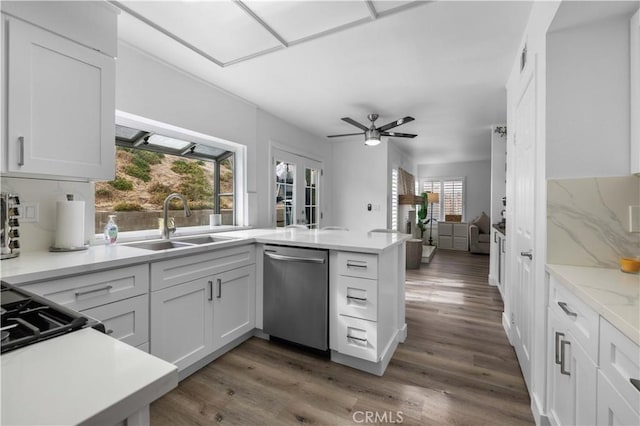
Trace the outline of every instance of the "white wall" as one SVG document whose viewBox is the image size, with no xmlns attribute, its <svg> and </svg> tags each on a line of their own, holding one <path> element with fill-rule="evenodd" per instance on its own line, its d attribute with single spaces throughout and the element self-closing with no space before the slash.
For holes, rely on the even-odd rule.
<svg viewBox="0 0 640 426">
<path fill-rule="evenodd" d="M 269 156 L 269 145 L 272 143 L 298 154 L 322 162 L 324 173 L 321 183 L 320 204 L 322 215 L 321 226 L 332 223 L 331 201 L 332 187 L 332 146 L 331 142 L 293 126 L 265 111 L 259 109 L 257 114 L 256 143 L 256 155 L 258 159 L 255 168 L 255 172 L 258 179 L 256 186 L 256 193 L 257 205 L 260 210 L 258 217 L 257 226 L 268 227 L 274 226 L 270 221 L 268 211 L 272 206 L 270 186 L 272 180 L 269 174 L 272 160 Z"/>
<path fill-rule="evenodd" d="M 465 177 L 465 203 L 463 221 L 469 221 L 484 212 L 489 215 L 491 207 L 491 160 L 478 161 L 438 164 L 422 164 L 418 165 L 418 175 L 420 180 L 434 178 L 461 177 Z"/>
<path fill-rule="evenodd" d="M 546 174 L 548 178 L 603 176 L 617 176 L 629 173 L 630 92 L 629 49 L 629 14 L 605 20 L 551 32 L 547 36 L 547 149 Z"/>
<path fill-rule="evenodd" d="M 333 222 L 326 225 L 344 226 L 353 231 L 368 231 L 374 228 L 387 228 L 389 174 L 387 164 L 388 151 L 387 142 L 383 141 L 380 145 L 373 147 L 366 147 L 362 140 L 351 140 L 344 142 L 333 142 L 333 188 L 332 201 Z M 366 206 L 372 203 L 372 211 L 368 211 Z"/>
</svg>

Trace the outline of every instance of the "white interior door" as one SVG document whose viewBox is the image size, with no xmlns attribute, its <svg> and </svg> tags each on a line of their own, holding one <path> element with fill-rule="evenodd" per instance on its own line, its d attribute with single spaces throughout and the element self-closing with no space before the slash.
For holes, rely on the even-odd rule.
<svg viewBox="0 0 640 426">
<path fill-rule="evenodd" d="M 515 254 L 513 258 L 515 263 L 515 273 L 513 277 L 512 305 L 514 345 L 525 381 L 530 387 L 532 332 L 532 308 L 534 301 L 533 285 L 535 281 L 532 261 L 534 242 L 534 207 L 535 147 L 536 103 L 535 94 L 535 75 L 530 67 L 531 72 L 516 108 L 515 120 L 516 124 L 514 144 L 514 183 L 515 187 L 513 239 Z"/>
<path fill-rule="evenodd" d="M 312 229 L 319 228 L 321 218 L 320 203 L 320 182 L 322 174 L 322 164 L 318 161 L 311 159 L 279 149 L 273 149 L 272 168 L 272 173 L 274 185 L 274 199 L 272 213 L 272 221 L 275 227 L 285 227 L 291 225 L 305 225 Z"/>
</svg>

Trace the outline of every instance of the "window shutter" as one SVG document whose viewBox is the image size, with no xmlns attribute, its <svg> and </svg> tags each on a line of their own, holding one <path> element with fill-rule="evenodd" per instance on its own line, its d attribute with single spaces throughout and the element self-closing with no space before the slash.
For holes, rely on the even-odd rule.
<svg viewBox="0 0 640 426">
<path fill-rule="evenodd" d="M 436 180 L 434 181 L 423 181 L 423 192 L 431 192 L 441 194 L 441 180 Z M 433 217 L 431 211 L 428 211 L 428 218 L 434 217 L 433 218 L 434 221 L 442 220 L 440 213 L 440 209 L 441 203 L 433 203 L 434 204 L 429 204 L 429 209 L 433 209 Z M 442 198 L 439 199 L 442 203 Z"/>
<path fill-rule="evenodd" d="M 464 181 L 460 179 L 454 180 L 446 180 L 442 182 L 443 192 L 443 200 L 444 198 L 443 206 L 445 215 L 463 215 L 463 211 Z"/>
<path fill-rule="evenodd" d="M 398 230 L 398 169 L 392 169 L 391 186 L 391 229 Z"/>
</svg>

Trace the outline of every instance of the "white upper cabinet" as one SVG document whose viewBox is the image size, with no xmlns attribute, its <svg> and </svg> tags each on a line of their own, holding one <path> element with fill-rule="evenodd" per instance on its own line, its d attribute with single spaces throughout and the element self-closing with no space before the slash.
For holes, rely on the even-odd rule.
<svg viewBox="0 0 640 426">
<path fill-rule="evenodd" d="M 630 134 L 631 140 L 631 173 L 636 174 L 640 174 L 640 9 L 632 18 L 630 24 L 630 75 L 631 79 L 630 83 L 631 99 L 631 130 Z"/>
<path fill-rule="evenodd" d="M 6 139 L 2 145 L 3 151 L 2 174 L 13 176 L 39 176 L 85 180 L 104 180 L 113 179 L 115 172 L 115 125 L 115 61 L 113 57 L 103 54 L 96 48 L 90 48 L 80 40 L 74 41 L 3 13 L 4 55 L 7 93 L 6 102 Z M 115 41 L 116 29 L 114 25 L 112 35 Z"/>
</svg>

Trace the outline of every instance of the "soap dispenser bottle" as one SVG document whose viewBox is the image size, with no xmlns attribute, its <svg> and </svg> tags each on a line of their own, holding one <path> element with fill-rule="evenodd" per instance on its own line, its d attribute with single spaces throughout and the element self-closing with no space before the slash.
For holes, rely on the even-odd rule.
<svg viewBox="0 0 640 426">
<path fill-rule="evenodd" d="M 108 215 L 109 219 L 107 223 L 104 228 L 104 232 L 105 244 L 111 245 L 116 243 L 118 232 L 118 227 L 115 221 L 116 215 Z"/>
</svg>

